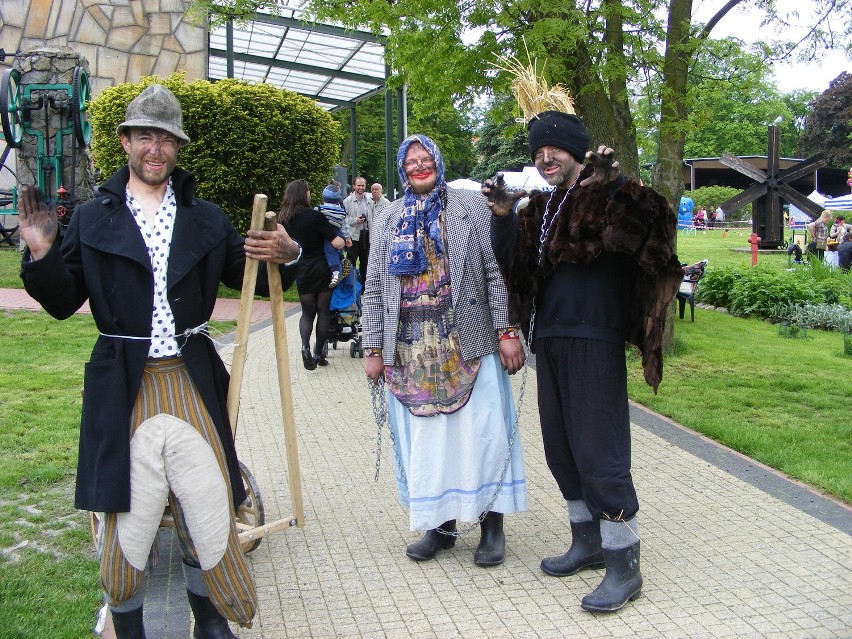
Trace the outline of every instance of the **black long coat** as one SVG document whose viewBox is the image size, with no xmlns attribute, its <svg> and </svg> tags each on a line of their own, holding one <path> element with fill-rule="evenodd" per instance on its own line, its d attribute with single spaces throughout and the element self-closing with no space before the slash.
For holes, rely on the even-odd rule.
<svg viewBox="0 0 852 639">
<path fill-rule="evenodd" d="M 124 198 L 130 170 L 124 165 L 102 187 L 97 198 L 78 207 L 59 249 L 58 241 L 44 258 L 30 263 L 25 255 L 21 275 L 27 292 L 58 320 L 73 315 L 87 299 L 100 334 L 85 370 L 75 505 L 80 509 L 122 513 L 130 510 L 130 415 L 139 387 L 151 340 L 133 340 L 107 336 L 150 336 L 153 307 L 153 274 L 147 248 Z M 167 273 L 168 298 L 175 317 L 177 335 L 207 322 L 212 315 L 219 283 L 240 290 L 245 262 L 244 242 L 220 207 L 194 197 L 196 181 L 189 173 L 177 167 L 172 175 L 177 207 Z M 246 499 L 227 413 L 228 372 L 211 342 L 203 335 L 191 335 L 181 350 L 185 364 L 214 422 L 226 454 L 235 505 Z M 292 283 L 296 268 L 281 268 L 284 288 Z M 266 292 L 265 269 L 258 279 L 258 295 Z"/>
</svg>

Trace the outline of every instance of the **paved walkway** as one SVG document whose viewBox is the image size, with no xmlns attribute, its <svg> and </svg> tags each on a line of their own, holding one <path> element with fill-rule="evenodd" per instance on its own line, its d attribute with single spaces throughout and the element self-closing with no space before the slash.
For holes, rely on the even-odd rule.
<svg viewBox="0 0 852 639">
<path fill-rule="evenodd" d="M 238 631 L 243 639 L 360 637 L 375 638 L 490 637 L 523 638 L 589 637 L 692 638 L 786 637 L 797 638 L 852 638 L 852 510 L 638 406 L 632 406 L 634 475 L 641 505 L 642 567 L 645 584 L 641 597 L 617 614 L 593 616 L 579 608 L 579 600 L 597 584 L 603 573 L 592 569 L 562 580 L 544 575 L 537 567 L 542 556 L 563 552 L 569 540 L 565 507 L 545 463 L 537 424 L 535 371 L 530 368 L 520 422 L 528 484 L 529 512 L 506 517 L 507 555 L 504 565 L 486 570 L 471 562 L 479 533 L 471 532 L 432 562 L 416 563 L 405 557 L 404 546 L 420 536 L 408 530 L 406 511 L 397 503 L 387 431 L 383 439 L 381 474 L 375 483 L 376 427 L 360 360 L 350 358 L 348 342 L 329 352 L 330 366 L 306 372 L 298 355 L 297 309 L 288 315 L 289 359 L 306 517 L 305 526 L 272 533 L 249 557 L 261 601 L 253 629 Z M 279 402 L 272 328 L 262 320 L 250 335 L 236 448 L 259 486 L 267 522 L 292 514 Z M 187 637 L 189 625 L 178 570 L 163 570 L 149 581 L 149 637 Z M 224 346 L 223 357 L 230 362 L 233 346 Z M 522 378 L 514 376 L 516 394 Z"/>
</svg>

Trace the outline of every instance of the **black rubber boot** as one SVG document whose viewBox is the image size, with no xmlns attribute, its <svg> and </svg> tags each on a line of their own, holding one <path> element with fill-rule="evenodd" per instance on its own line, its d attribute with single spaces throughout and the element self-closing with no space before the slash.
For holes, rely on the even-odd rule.
<svg viewBox="0 0 852 639">
<path fill-rule="evenodd" d="M 619 610 L 629 601 L 635 600 L 640 595 L 643 581 L 640 571 L 640 542 L 636 542 L 634 545 L 616 550 L 603 549 L 606 566 L 606 573 L 604 579 L 593 592 L 583 598 L 581 605 L 583 609 L 592 612 L 611 612 Z"/>
<path fill-rule="evenodd" d="M 141 607 L 128 612 L 118 612 L 111 610 L 112 621 L 117 639 L 145 639 L 145 635 L 143 619 L 143 608 Z"/>
<path fill-rule="evenodd" d="M 489 511 L 481 521 L 481 540 L 474 554 L 474 563 L 479 566 L 486 567 L 498 565 L 504 561 L 505 555 L 505 536 L 503 526 L 504 517 L 503 513 Z"/>
<path fill-rule="evenodd" d="M 560 577 L 572 575 L 584 568 L 599 568 L 605 565 L 603 550 L 601 544 L 600 524 L 598 520 L 582 522 L 571 522 L 572 539 L 570 548 L 563 555 L 544 558 L 540 565 L 542 571 L 550 575 Z"/>
<path fill-rule="evenodd" d="M 195 624 L 193 635 L 194 639 L 238 639 L 230 629 L 227 619 L 222 616 L 208 597 L 200 596 L 187 590 L 187 597 L 195 619 Z"/>
<path fill-rule="evenodd" d="M 417 561 L 424 561 L 433 559 L 439 551 L 454 547 L 456 540 L 455 536 L 442 533 L 437 529 L 429 529 L 420 540 L 409 545 L 406 550 L 407 556 Z M 440 526 L 440 530 L 451 532 L 456 532 L 456 520 L 450 520 Z"/>
</svg>

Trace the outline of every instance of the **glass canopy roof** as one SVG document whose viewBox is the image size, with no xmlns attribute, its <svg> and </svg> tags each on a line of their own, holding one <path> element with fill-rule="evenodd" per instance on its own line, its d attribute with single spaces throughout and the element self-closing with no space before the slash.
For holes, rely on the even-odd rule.
<svg viewBox="0 0 852 639">
<path fill-rule="evenodd" d="M 369 33 L 348 30 L 332 25 L 302 22 L 300 8 L 281 7 L 278 15 L 256 14 L 242 25 L 233 24 L 233 78 L 268 83 L 277 87 L 293 91 L 310 98 L 328 111 L 352 107 L 358 102 L 384 91 L 386 74 L 384 38 Z M 209 39 L 208 76 L 210 80 L 228 78 L 228 27 L 224 26 L 211 31 Z"/>
</svg>

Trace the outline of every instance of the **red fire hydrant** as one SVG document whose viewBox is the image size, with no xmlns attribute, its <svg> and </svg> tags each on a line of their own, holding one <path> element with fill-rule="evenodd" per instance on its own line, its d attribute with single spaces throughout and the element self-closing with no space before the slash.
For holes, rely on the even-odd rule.
<svg viewBox="0 0 852 639">
<path fill-rule="evenodd" d="M 757 264 L 758 253 L 758 249 L 761 239 L 756 233 L 752 233 L 747 241 L 751 244 L 752 267 Z"/>
</svg>

